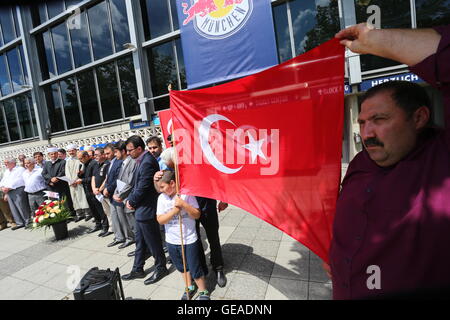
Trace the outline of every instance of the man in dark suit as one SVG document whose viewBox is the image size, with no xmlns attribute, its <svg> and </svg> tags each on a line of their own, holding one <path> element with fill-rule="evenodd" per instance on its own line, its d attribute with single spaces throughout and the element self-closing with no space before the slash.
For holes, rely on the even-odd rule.
<svg viewBox="0 0 450 320">
<path fill-rule="evenodd" d="M 129 210 L 135 210 L 136 230 L 136 247 L 134 264 L 131 272 L 122 277 L 123 280 L 129 280 L 145 277 L 145 273 L 143 268 L 145 263 L 145 255 L 146 251 L 150 251 L 155 260 L 155 272 L 143 283 L 147 285 L 155 283 L 168 274 L 166 266 L 166 258 L 163 249 L 162 241 L 158 223 L 156 217 L 157 202 L 158 194 L 154 187 L 153 181 L 153 177 L 159 170 L 159 166 L 157 160 L 146 150 L 144 141 L 139 136 L 135 135 L 127 139 L 126 144 L 127 152 L 137 163 L 132 183 L 133 188 L 127 199 L 126 206 Z"/>
</svg>

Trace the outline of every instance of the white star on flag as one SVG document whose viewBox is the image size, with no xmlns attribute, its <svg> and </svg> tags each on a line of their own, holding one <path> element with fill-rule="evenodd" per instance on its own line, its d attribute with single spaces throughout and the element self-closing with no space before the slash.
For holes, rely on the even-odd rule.
<svg viewBox="0 0 450 320">
<path fill-rule="evenodd" d="M 257 156 L 259 156 L 265 160 L 267 160 L 267 159 L 262 150 L 262 146 L 264 143 L 265 139 L 263 139 L 256 141 L 250 133 L 248 133 L 249 141 L 249 143 L 245 145 L 242 146 L 247 149 L 251 152 L 252 163 L 255 163 Z"/>
</svg>

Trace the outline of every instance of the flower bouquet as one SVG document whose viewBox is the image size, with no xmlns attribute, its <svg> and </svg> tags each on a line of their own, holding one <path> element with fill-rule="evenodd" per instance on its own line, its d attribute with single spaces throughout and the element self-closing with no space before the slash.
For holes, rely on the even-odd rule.
<svg viewBox="0 0 450 320">
<path fill-rule="evenodd" d="M 60 200 L 45 200 L 38 208 L 35 212 L 35 216 L 33 219 L 32 229 L 38 229 L 43 227 L 48 228 L 52 227 L 54 231 L 57 240 L 67 237 L 67 222 L 71 217 L 70 211 L 67 208 L 65 204 L 65 199 Z"/>
</svg>

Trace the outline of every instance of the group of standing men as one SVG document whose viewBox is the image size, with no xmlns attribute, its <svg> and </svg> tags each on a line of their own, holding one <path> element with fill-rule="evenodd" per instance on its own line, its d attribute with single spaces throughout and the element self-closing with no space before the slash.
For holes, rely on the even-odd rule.
<svg viewBox="0 0 450 320">
<path fill-rule="evenodd" d="M 168 274 L 166 254 L 167 250 L 164 239 L 164 229 L 158 223 L 156 217 L 157 199 L 160 192 L 157 181 L 163 170 L 173 170 L 172 148 L 168 148 L 163 154 L 162 140 L 157 136 L 151 136 L 145 143 L 140 136 L 131 136 L 128 140 L 106 145 L 105 147 L 80 151 L 76 145 L 67 145 L 66 150 L 53 147 L 47 149 L 49 160 L 45 161 L 41 152 L 35 153 L 33 158 L 19 157 L 20 164 L 16 165 L 16 159 L 5 159 L 6 170 L 0 182 L 0 187 L 14 218 L 8 216 L 7 204 L 2 201 L 0 209 L 15 230 L 26 226 L 31 223 L 35 210 L 44 200 L 45 191 L 50 191 L 58 194 L 59 198 L 66 198 L 68 207 L 75 222 L 94 219 L 95 225 L 88 233 L 100 231 L 98 236 L 105 237 L 114 234 L 114 239 L 107 247 L 119 245 L 119 250 L 136 243 L 136 250 L 128 253 L 129 258 L 134 256 L 134 264 L 131 272 L 123 276 L 124 281 L 147 276 L 143 268 L 146 260 L 152 255 L 155 260 L 155 272 L 145 281 L 145 285 L 155 283 Z M 223 260 L 218 232 L 219 227 L 217 212 L 226 208 L 227 204 L 220 202 L 218 206 L 216 200 L 197 197 L 202 213 L 197 225 L 198 234 L 200 222 L 204 226 L 211 248 L 211 263 L 216 275 L 218 285 L 222 287 L 226 285 L 226 278 L 223 272 Z M 202 260 L 202 265 L 207 273 L 206 259 Z"/>
</svg>

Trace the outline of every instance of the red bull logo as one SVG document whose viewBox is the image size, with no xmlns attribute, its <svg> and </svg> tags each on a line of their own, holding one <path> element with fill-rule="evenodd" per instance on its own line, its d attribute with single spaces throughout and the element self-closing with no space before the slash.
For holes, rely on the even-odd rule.
<svg viewBox="0 0 450 320">
<path fill-rule="evenodd" d="M 199 34 L 207 38 L 214 39 L 220 39 L 225 38 L 233 34 L 243 27 L 250 16 L 253 8 L 252 0 L 190 0 L 190 4 L 182 1 L 183 12 L 186 16 L 183 22 L 183 26 L 193 21 L 196 30 Z"/>
</svg>

